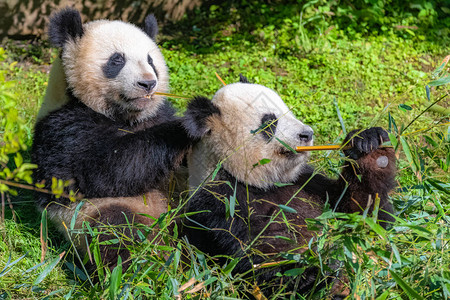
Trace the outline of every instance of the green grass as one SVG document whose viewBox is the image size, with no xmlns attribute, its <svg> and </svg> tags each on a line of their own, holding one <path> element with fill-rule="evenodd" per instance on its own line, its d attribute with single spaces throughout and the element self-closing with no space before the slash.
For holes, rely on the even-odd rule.
<svg viewBox="0 0 450 300">
<path fill-rule="evenodd" d="M 300 119 L 313 127 L 317 144 L 342 142 L 344 128 L 348 131 L 357 127 L 382 126 L 391 130 L 398 155 L 398 188 L 391 197 L 399 214 L 393 228 L 385 230 L 376 224 L 376 215 L 337 215 L 328 210 L 318 219 L 309 221 L 312 229 L 319 233 L 312 242 L 316 249 L 300 257 L 285 257 L 327 269 L 338 261 L 341 272 L 347 274 L 353 299 L 442 299 L 450 296 L 450 198 L 449 172 L 450 158 L 449 116 L 426 110 L 429 104 L 443 97 L 439 104 L 445 107 L 449 105 L 449 85 L 432 87 L 428 99 L 425 87 L 433 78 L 432 74 L 448 53 L 446 42 L 438 33 L 445 29 L 436 25 L 436 35 L 424 39 L 422 32 L 415 35 L 377 28 L 381 35 L 355 31 L 357 26 L 342 29 L 343 19 L 331 20 L 327 18 L 311 19 L 315 11 L 305 8 L 303 17 L 311 20 L 299 27 L 300 10 L 277 7 L 272 10 L 262 4 L 260 13 L 243 22 L 239 9 L 223 16 L 219 7 L 199 10 L 178 23 L 179 28 L 169 26 L 160 43 L 171 73 L 171 92 L 183 96 L 205 95 L 212 96 L 221 86 L 215 75 L 216 71 L 228 84 L 237 81 L 240 72 L 253 82 L 265 85 L 277 91 Z M 184 198 L 179 207 L 158 219 L 165 245 L 156 246 L 145 239 L 131 247 L 134 264 L 128 271 L 96 268 L 97 281 L 88 281 L 70 244 L 51 227 L 43 226 L 40 213 L 35 210 L 31 192 L 20 189 L 5 191 L 4 185 L 0 184 L 1 191 L 10 193 L 17 221 L 13 220 L 12 210 L 6 208 L 6 220 L 0 223 L 0 299 L 43 298 L 67 298 L 114 299 L 118 298 L 193 299 L 231 299 L 245 296 L 238 291 L 251 292 L 253 282 L 231 274 L 234 260 L 230 259 L 228 266 L 217 266 L 179 237 L 169 235 L 164 225 L 181 216 Z M 49 64 L 57 54 L 44 43 L 32 44 L 7 41 L 5 53 L 0 51 L 0 102 L 3 113 L 18 111 L 19 118 L 1 116 L 0 135 L 4 138 L 10 131 L 17 135 L 22 143 L 17 147 L 0 155 L 0 179 L 6 179 L 5 168 L 15 169 L 22 164 L 13 160 L 18 150 L 28 163 L 34 121 L 47 85 Z M 339 152 L 314 154 L 312 162 L 331 174 L 337 174 L 340 159 Z M 48 249 L 41 266 L 41 227 L 49 230 Z M 27 183 L 27 170 L 23 170 L 11 177 L 12 181 Z M 171 99 L 177 109 L 182 113 L 188 100 Z M 242 5 L 242 11 L 252 11 L 256 4 L 250 1 L 248 6 Z M 310 299 L 322 298 L 327 291 L 317 291 Z M 339 121 L 336 103 L 344 123 Z M 322 11 L 324 3 L 315 5 Z M 1 139 L 2 152 L 6 145 Z M 234 24 L 240 20 L 241 28 Z"/>
<path fill-rule="evenodd" d="M 416 47 L 432 47 L 433 45 L 425 42 L 417 44 L 411 41 L 406 41 L 393 37 L 376 37 L 355 41 L 342 40 L 317 42 L 320 46 L 303 58 L 277 56 L 269 44 L 263 49 L 259 43 L 245 49 L 229 48 L 218 53 L 195 55 L 189 52 L 164 51 L 172 76 L 172 93 L 190 96 L 200 94 L 212 95 L 221 85 L 214 74 L 215 71 L 227 82 L 237 82 L 239 72 L 243 73 L 253 82 L 265 85 L 276 90 L 299 118 L 312 125 L 319 143 L 330 142 L 329 137 L 337 137 L 340 128 L 333 99 L 337 99 L 341 113 L 346 124 L 355 124 L 352 126 L 367 126 L 369 117 L 377 116 L 382 125 L 387 125 L 386 111 L 382 114 L 385 107 L 404 103 L 410 105 L 417 111 L 423 109 L 427 100 L 424 87 L 430 80 L 430 73 L 445 56 L 445 52 L 437 47 L 428 51 Z M 177 101 L 177 105 L 181 110 L 185 105 L 185 101 Z M 404 116 L 394 106 L 392 110 L 395 115 Z M 191 78 L 196 78 L 196 84 L 192 85 Z"/>
</svg>

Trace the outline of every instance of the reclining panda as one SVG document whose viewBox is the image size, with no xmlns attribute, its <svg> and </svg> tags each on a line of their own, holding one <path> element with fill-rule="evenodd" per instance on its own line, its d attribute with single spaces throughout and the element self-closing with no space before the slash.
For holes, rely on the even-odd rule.
<svg viewBox="0 0 450 300">
<path fill-rule="evenodd" d="M 394 151 L 390 148 L 379 148 L 382 142 L 388 140 L 387 132 L 377 126 L 360 132 L 353 131 L 347 135 L 344 144 L 352 146 L 343 152 L 356 163 L 348 161 L 344 164 L 340 178 L 335 180 L 316 172 L 308 163 L 309 152 L 294 153 L 285 147 L 284 143 L 293 148 L 297 146 L 309 146 L 313 144 L 313 130 L 296 118 L 277 94 L 267 87 L 249 83 L 243 76 L 241 82 L 227 85 L 218 91 L 211 100 L 199 97 L 190 102 L 187 109 L 184 123 L 191 136 L 202 139 L 194 148 L 188 159 L 190 179 L 190 184 L 193 189 L 187 208 L 188 213 L 197 212 L 186 219 L 184 231 L 190 243 L 210 255 L 225 255 L 243 257 L 234 270 L 237 274 L 252 271 L 252 265 L 275 259 L 280 252 L 304 253 L 313 234 L 307 230 L 305 219 L 319 217 L 326 201 L 339 212 L 361 212 L 368 206 L 370 199 L 381 198 L 379 220 L 391 221 L 392 206 L 388 201 L 388 194 L 395 185 L 394 179 L 396 172 Z M 295 288 L 291 277 L 277 277 L 280 268 L 269 269 L 254 270 L 260 284 L 272 281 L 276 287 L 283 281 L 287 292 Z M 318 270 L 307 267 L 298 285 L 297 292 L 304 293 L 313 288 Z M 282 219 L 279 205 L 285 205 L 296 211 L 284 211 L 289 226 Z M 227 207 L 232 201 L 236 202 L 233 215 Z M 297 243 L 292 244 L 279 236 L 289 238 Z M 280 269 L 286 270 L 294 267 L 288 264 Z M 244 249 L 257 238 L 250 249 Z M 220 161 L 221 167 L 218 172 L 216 166 Z M 271 218 L 273 222 L 266 228 Z"/>
<path fill-rule="evenodd" d="M 72 9 L 65 9 L 52 16 L 49 28 L 50 42 L 63 49 L 61 60 L 68 89 L 63 99 L 53 99 L 58 105 L 45 112 L 35 126 L 32 154 L 32 161 L 38 165 L 34 180 L 38 183 L 44 182 L 46 188 L 50 189 L 53 177 L 72 182 L 66 191 L 72 190 L 88 199 L 79 212 L 76 224 L 78 230 L 84 221 L 90 222 L 91 226 L 120 225 L 139 223 L 150 225 L 155 221 L 140 214 L 146 214 L 156 218 L 168 210 L 165 192 L 165 184 L 171 172 L 179 165 L 192 143 L 179 119 L 174 116 L 174 109 L 165 98 L 154 93 L 168 91 L 168 70 L 163 57 L 154 40 L 158 30 L 154 15 L 147 16 L 143 30 L 131 24 L 118 21 L 100 20 L 82 24 L 79 12 Z M 64 223 L 69 226 L 77 204 L 64 197 L 58 198 L 49 194 L 37 193 L 37 204 L 42 209 L 47 208 L 49 216 L 65 234 Z M 100 247 L 104 263 L 114 267 L 119 254 L 124 259 L 130 255 L 125 246 L 116 244 Z M 133 233 L 124 228 L 124 234 L 130 237 Z M 86 251 L 86 245 L 81 242 L 79 247 Z M 105 240 L 112 238 L 106 235 L 99 238 Z M 58 108 L 59 103 L 66 103 L 63 107 Z"/>
</svg>

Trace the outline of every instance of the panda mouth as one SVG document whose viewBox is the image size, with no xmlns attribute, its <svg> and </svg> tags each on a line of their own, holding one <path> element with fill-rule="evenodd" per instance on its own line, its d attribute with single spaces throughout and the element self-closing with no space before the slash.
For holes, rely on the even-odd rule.
<svg viewBox="0 0 450 300">
<path fill-rule="evenodd" d="M 296 157 L 295 156 L 299 153 L 295 153 L 288 149 L 283 147 L 281 147 L 277 152 L 277 154 L 290 158 Z"/>
<path fill-rule="evenodd" d="M 150 94 L 144 96 L 143 97 L 129 98 L 129 102 L 133 102 L 146 100 L 150 100 L 152 99 L 152 95 Z"/>
<path fill-rule="evenodd" d="M 139 97 L 131 98 L 124 96 L 126 95 L 121 94 L 120 97 L 124 102 L 131 103 L 136 103 L 140 102 L 145 101 L 145 102 L 152 99 L 153 94 L 149 94 L 142 96 L 144 97 Z"/>
</svg>

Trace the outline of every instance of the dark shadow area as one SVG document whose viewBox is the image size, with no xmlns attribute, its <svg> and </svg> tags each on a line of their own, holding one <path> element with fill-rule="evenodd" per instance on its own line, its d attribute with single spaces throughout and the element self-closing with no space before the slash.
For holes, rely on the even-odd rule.
<svg viewBox="0 0 450 300">
<path fill-rule="evenodd" d="M 262 1 L 229 1 L 205 1 L 199 6 L 192 10 L 188 10 L 181 20 L 164 19 L 164 32 L 163 47 L 172 48 L 182 47 L 186 50 L 201 54 L 218 52 L 223 51 L 224 44 L 234 47 L 243 47 L 247 44 L 258 42 L 262 45 L 276 44 L 278 53 L 282 55 L 298 55 L 298 51 L 305 52 L 297 45 L 302 42 L 304 34 L 315 39 L 334 31 L 335 38 L 351 38 L 358 39 L 365 36 L 394 34 L 406 39 L 426 39 L 443 46 L 447 44 L 449 39 L 450 13 L 446 6 L 446 1 L 416 1 L 412 3 L 400 1 L 381 1 L 377 3 L 368 3 L 362 0 L 354 1 L 300 1 L 284 0 Z"/>
<path fill-rule="evenodd" d="M 50 14 L 54 11 L 67 6 L 72 6 L 79 10 L 82 14 L 84 21 L 103 19 L 116 19 L 140 24 L 148 13 L 154 13 L 159 19 L 178 20 L 184 15 L 186 11 L 191 10 L 201 4 L 202 0 L 175 0 L 167 1 L 159 0 L 151 1 L 135 0 L 115 1 L 111 0 L 99 1 L 78 0 L 74 1 L 61 0 L 57 1 L 19 0 L 15 1 L 7 0 L 0 3 L 0 38 L 7 36 L 16 39 L 28 39 L 33 37 L 42 36 L 45 32 Z"/>
<path fill-rule="evenodd" d="M 220 40 L 238 45 L 244 40 L 267 40 L 263 29 L 274 32 L 277 39 L 277 31 L 288 25 L 294 35 L 301 35 L 301 29 L 311 33 L 326 34 L 331 27 L 343 31 L 346 36 L 357 37 L 362 35 L 385 34 L 390 32 L 408 38 L 417 36 L 444 43 L 448 40 L 450 21 L 450 13 L 447 0 L 419 0 L 408 2 L 398 0 L 390 1 L 367 2 L 363 0 L 351 1 L 303 1 L 283 0 L 257 1 L 177 0 L 166 1 L 162 0 L 149 1 L 137 0 L 114 1 L 110 0 L 94 2 L 85 0 L 69 1 L 39 1 L 9 0 L 0 2 L 0 38 L 7 37 L 14 39 L 27 39 L 44 36 L 49 17 L 52 12 L 66 6 L 73 6 L 82 13 L 83 22 L 100 19 L 122 20 L 140 25 L 147 14 L 154 13 L 172 45 L 176 43 L 187 49 L 206 51 L 216 51 L 214 44 Z"/>
</svg>

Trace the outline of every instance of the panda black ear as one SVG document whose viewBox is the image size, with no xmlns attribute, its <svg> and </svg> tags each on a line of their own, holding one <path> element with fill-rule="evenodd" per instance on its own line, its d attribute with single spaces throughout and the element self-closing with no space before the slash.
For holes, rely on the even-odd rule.
<svg viewBox="0 0 450 300">
<path fill-rule="evenodd" d="M 220 115 L 220 109 L 212 103 L 211 100 L 205 97 L 196 97 L 192 99 L 188 105 L 187 109 L 183 118 L 183 125 L 191 137 L 200 138 L 209 133 L 210 129 L 207 124 L 207 118 L 215 114 Z"/>
<path fill-rule="evenodd" d="M 250 83 L 247 78 L 240 73 L 239 76 L 240 78 L 239 82 L 244 83 Z"/>
<path fill-rule="evenodd" d="M 158 26 L 157 21 L 154 15 L 152 14 L 151 14 L 147 16 L 144 21 L 144 30 L 147 35 L 152 39 L 155 40 L 156 36 L 158 33 Z"/>
<path fill-rule="evenodd" d="M 76 10 L 72 8 L 65 8 L 58 12 L 53 15 L 50 20 L 49 29 L 48 33 L 50 41 L 53 45 L 59 47 L 63 47 L 66 42 L 70 39 L 74 39 L 82 36 L 84 32 L 83 30 L 81 18 L 80 13 Z"/>
</svg>

